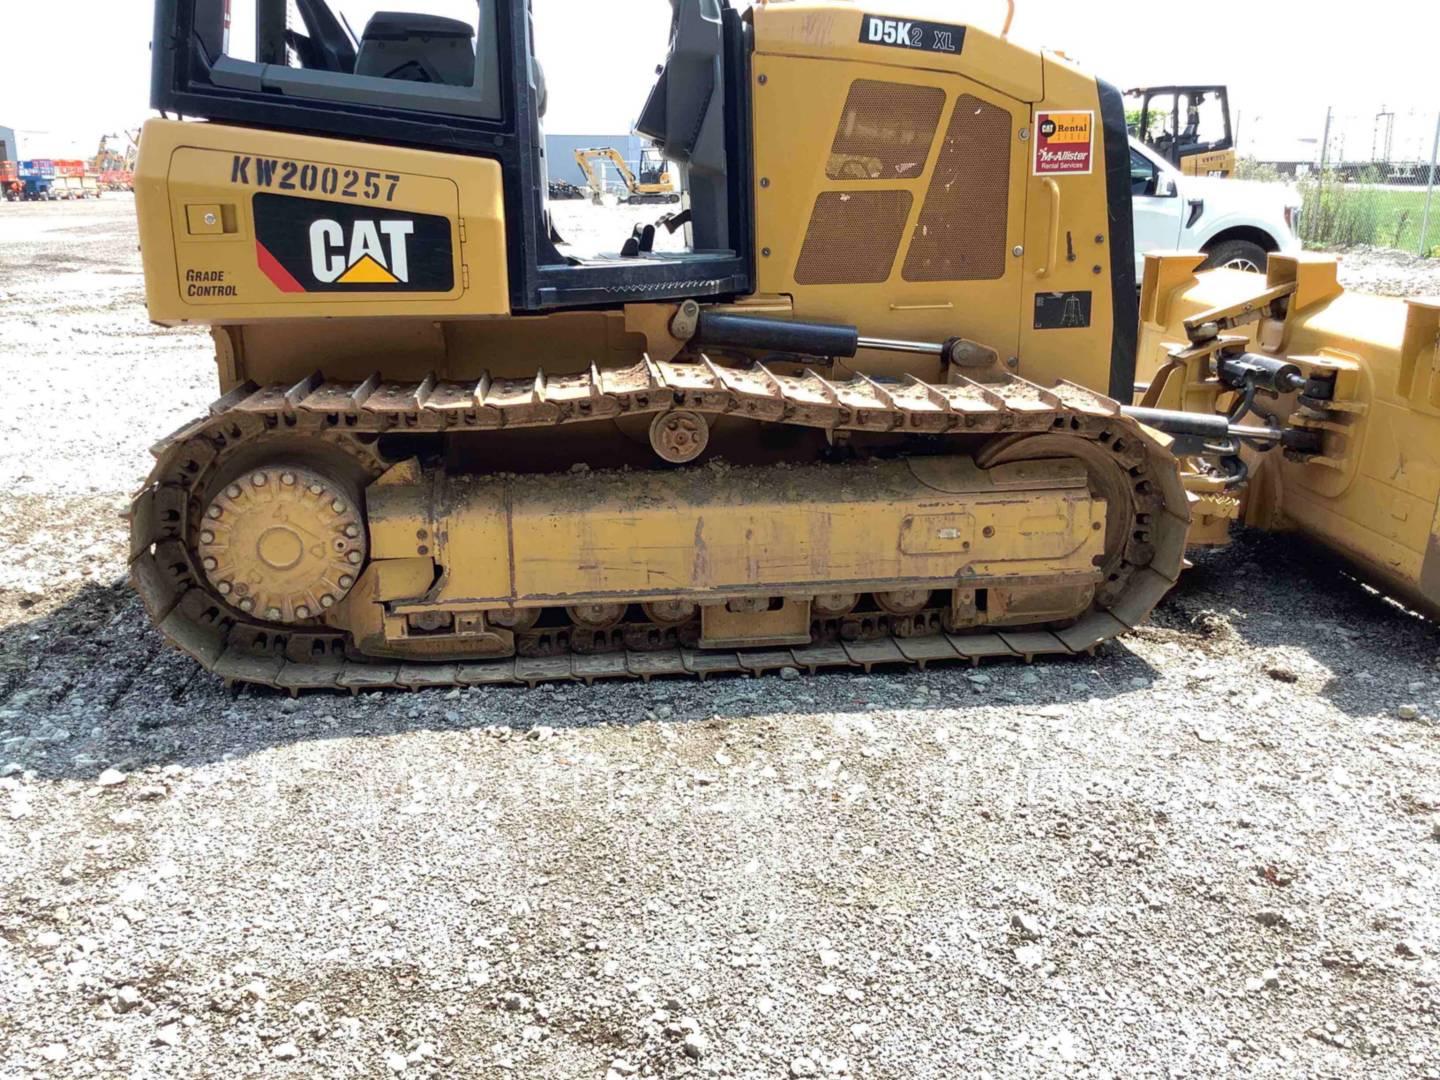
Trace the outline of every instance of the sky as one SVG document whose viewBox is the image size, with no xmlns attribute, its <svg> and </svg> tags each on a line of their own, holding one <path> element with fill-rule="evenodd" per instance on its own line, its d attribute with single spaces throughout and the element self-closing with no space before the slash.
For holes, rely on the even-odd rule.
<svg viewBox="0 0 1440 1080">
<path fill-rule="evenodd" d="M 1396 156 L 1428 157 L 1440 100 L 1434 50 L 1440 31 L 1440 4 L 1432 0 L 1368 0 L 1360 17 L 1355 7 L 1301 0 L 1191 0 L 1175 4 L 1018 0 L 1012 39 L 1029 46 L 1060 49 L 1088 70 L 1120 86 L 1192 81 L 1229 84 L 1243 149 L 1319 138 L 1330 103 L 1338 108 L 1334 132 L 1355 146 L 1371 143 L 1381 109 L 1393 112 Z M 102 135 L 136 127 L 147 117 L 151 4 L 146 0 L 59 0 L 59 4 L 0 0 L 0 125 L 16 128 L 24 157 L 90 156 Z M 668 29 L 669 0 L 535 0 L 538 46 L 551 88 L 547 130 L 570 134 L 612 134 L 629 130 L 663 58 Z M 877 9 L 998 29 L 1006 0 L 885 0 Z M 358 29 L 376 8 L 466 15 L 474 11 L 474 0 L 333 0 Z M 234 0 L 237 16 L 252 0 Z M 63 40 L 50 37 L 60 25 L 66 29 Z"/>
</svg>

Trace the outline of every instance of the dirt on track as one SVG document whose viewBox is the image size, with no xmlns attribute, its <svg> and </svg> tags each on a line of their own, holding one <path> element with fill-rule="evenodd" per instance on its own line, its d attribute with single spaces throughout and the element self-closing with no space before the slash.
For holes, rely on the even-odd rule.
<svg viewBox="0 0 1440 1080">
<path fill-rule="evenodd" d="M 1146 628 L 1084 660 L 926 672 L 300 698 L 226 689 L 160 643 L 124 582 L 124 507 L 155 439 L 203 410 L 216 391 L 206 335 L 148 325 L 128 199 L 0 207 L 0 934 L 0 1077 L 441 1076 L 500 1078 L 1106 1076 L 1440 1076 L 1440 655 L 1436 627 L 1376 595 L 1307 545 L 1257 535 L 1201 560 Z M 568 227 L 628 234 L 627 212 L 577 206 Z"/>
</svg>

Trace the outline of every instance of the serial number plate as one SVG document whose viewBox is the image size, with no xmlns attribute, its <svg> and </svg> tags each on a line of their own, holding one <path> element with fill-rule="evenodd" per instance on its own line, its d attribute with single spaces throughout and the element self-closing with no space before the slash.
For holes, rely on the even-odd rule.
<svg viewBox="0 0 1440 1080">
<path fill-rule="evenodd" d="M 278 191 L 314 194 L 372 202 L 393 202 L 402 179 L 399 174 L 348 167 L 320 165 L 295 161 L 236 154 L 232 161 L 231 183 Z"/>
</svg>

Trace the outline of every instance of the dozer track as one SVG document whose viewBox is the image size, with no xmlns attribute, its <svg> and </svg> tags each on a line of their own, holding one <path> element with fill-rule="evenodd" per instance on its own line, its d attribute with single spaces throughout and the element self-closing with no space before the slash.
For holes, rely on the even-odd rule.
<svg viewBox="0 0 1440 1080">
<path fill-rule="evenodd" d="M 226 681 L 287 689 L 361 690 L 459 685 L 536 684 L 547 681 L 761 672 L 790 667 L 812 672 L 827 668 L 902 665 L 1083 653 L 1141 623 L 1180 575 L 1190 514 L 1175 458 L 1154 434 L 1123 415 L 1116 402 L 1071 383 L 1047 389 L 1012 375 L 984 383 L 958 377 L 946 384 L 883 382 L 861 375 L 825 378 L 813 369 L 788 375 L 762 363 L 735 369 L 702 355 L 669 363 L 643 362 L 632 367 L 534 379 L 396 382 L 374 375 L 360 383 L 327 381 L 319 372 L 293 386 L 238 385 L 201 417 L 153 447 L 157 464 L 132 506 L 132 580 L 155 624 L 170 642 Z M 516 635 L 516 656 L 467 662 L 441 662 L 361 655 L 345 633 L 318 619 L 281 627 L 242 611 L 216 592 L 197 563 L 204 486 L 228 460 L 268 441 L 317 440 L 377 478 L 384 470 L 375 437 L 542 428 L 636 416 L 649 417 L 673 410 L 819 429 L 835 437 L 864 432 L 977 447 L 977 464 L 1077 458 L 1087 466 L 1092 491 L 1107 501 L 1106 553 L 1090 610 L 1068 622 L 945 633 L 943 612 L 931 608 L 902 617 L 862 616 L 816 623 L 812 644 L 790 648 L 696 649 L 693 638 L 627 624 L 602 637 L 537 630 Z"/>
</svg>

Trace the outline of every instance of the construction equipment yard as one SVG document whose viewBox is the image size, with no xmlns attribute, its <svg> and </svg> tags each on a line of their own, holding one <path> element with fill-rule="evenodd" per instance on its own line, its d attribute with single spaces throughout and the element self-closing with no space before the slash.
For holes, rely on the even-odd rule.
<svg viewBox="0 0 1440 1080">
<path fill-rule="evenodd" d="M 232 690 L 161 640 L 126 581 L 128 503 L 156 435 L 202 414 L 217 392 L 207 333 L 158 329 L 146 321 L 133 201 L 119 194 L 92 204 L 16 204 L 0 214 L 0 673 L 0 1076 L 376 1075 L 555 1078 L 1038 1075 L 1440 1076 L 1440 638 L 1433 624 L 1380 597 L 1314 548 L 1282 537 L 1246 534 L 1228 554 L 1200 557 L 1146 627 L 1079 659 L 911 671 L 672 680 L 289 697 L 264 689 Z M 1346 285 L 1411 296 L 1437 290 L 1436 270 L 1365 254 L 1341 265 Z M 616 241 L 654 209 L 557 205 L 561 231 Z"/>
</svg>

